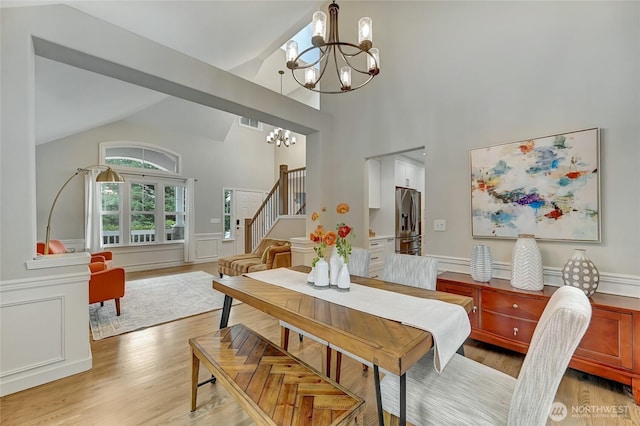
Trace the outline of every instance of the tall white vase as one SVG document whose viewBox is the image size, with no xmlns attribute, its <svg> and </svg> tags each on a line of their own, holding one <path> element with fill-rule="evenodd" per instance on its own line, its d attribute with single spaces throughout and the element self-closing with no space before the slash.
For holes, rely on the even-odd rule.
<svg viewBox="0 0 640 426">
<path fill-rule="evenodd" d="M 512 251 L 511 270 L 511 286 L 521 289 L 528 290 L 542 290 L 544 286 L 543 277 L 543 268 L 541 254 L 535 240 L 535 236 L 531 234 L 520 234 L 517 239 Z"/>
<path fill-rule="evenodd" d="M 341 268 L 344 263 L 343 259 L 338 255 L 337 250 L 333 250 L 333 251 L 330 257 L 329 264 L 329 282 L 331 286 L 337 286 L 338 277 Z"/>
<path fill-rule="evenodd" d="M 584 291 L 587 296 L 590 297 L 595 293 L 599 283 L 599 272 L 591 260 L 587 257 L 584 249 L 574 249 L 574 255 L 567 261 L 562 270 L 562 278 L 565 285 L 570 285 L 579 288 Z"/>
<path fill-rule="evenodd" d="M 315 269 L 315 278 L 314 287 L 319 288 L 329 288 L 329 265 L 322 257 L 316 262 Z"/>
<path fill-rule="evenodd" d="M 348 264 L 343 261 L 337 280 L 337 286 L 339 291 L 350 291 L 350 274 L 348 268 Z"/>
<path fill-rule="evenodd" d="M 492 258 L 489 246 L 481 244 L 473 246 L 470 265 L 472 279 L 479 282 L 489 282 L 492 276 Z"/>
</svg>

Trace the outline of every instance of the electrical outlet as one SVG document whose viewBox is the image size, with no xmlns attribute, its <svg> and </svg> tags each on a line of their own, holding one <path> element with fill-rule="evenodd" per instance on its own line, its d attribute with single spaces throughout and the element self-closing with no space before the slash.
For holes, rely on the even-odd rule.
<svg viewBox="0 0 640 426">
<path fill-rule="evenodd" d="M 434 231 L 438 231 L 441 232 L 446 231 L 446 220 L 434 220 Z"/>
</svg>

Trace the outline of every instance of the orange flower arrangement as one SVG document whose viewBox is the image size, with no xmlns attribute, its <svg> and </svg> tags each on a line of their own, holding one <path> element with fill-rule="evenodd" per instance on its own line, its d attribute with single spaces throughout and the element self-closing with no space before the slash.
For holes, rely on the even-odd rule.
<svg viewBox="0 0 640 426">
<path fill-rule="evenodd" d="M 320 258 L 324 258 L 326 247 L 335 245 L 338 238 L 337 234 L 333 231 L 326 231 L 324 226 L 319 223 L 316 228 L 310 235 L 310 240 L 317 244 L 314 247 L 314 251 L 316 255 L 312 262 L 312 267 L 314 267 Z M 313 212 L 311 218 L 314 223 L 320 220 L 320 214 L 316 212 Z M 322 212 L 326 211 L 326 208 L 322 207 Z"/>
</svg>

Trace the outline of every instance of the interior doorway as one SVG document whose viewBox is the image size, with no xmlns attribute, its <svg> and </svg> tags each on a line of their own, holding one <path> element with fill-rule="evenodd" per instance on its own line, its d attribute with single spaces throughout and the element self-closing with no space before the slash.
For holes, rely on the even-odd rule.
<svg viewBox="0 0 640 426">
<path fill-rule="evenodd" d="M 236 225 L 235 223 L 234 239 L 235 241 L 234 250 L 235 254 L 241 254 L 245 253 L 245 225 L 244 227 L 245 218 L 252 218 L 264 200 L 265 195 L 264 192 L 258 191 L 252 191 L 236 190 L 234 200 L 235 198 L 234 208 Z"/>
</svg>

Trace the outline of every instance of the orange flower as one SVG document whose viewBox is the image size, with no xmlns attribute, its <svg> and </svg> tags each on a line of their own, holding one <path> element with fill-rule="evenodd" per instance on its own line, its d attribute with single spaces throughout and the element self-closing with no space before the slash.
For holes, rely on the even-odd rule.
<svg viewBox="0 0 640 426">
<path fill-rule="evenodd" d="M 311 220 L 314 222 L 318 220 L 319 219 L 319 215 L 318 213 L 314 211 L 311 216 Z"/>
<path fill-rule="evenodd" d="M 350 208 L 348 204 L 346 203 L 340 203 L 339 205 L 338 203 L 336 210 L 338 214 L 343 214 L 348 213 Z"/>
<path fill-rule="evenodd" d="M 328 246 L 331 246 L 335 244 L 337 240 L 337 235 L 334 231 L 330 231 L 325 234 L 323 238 L 323 242 Z"/>
</svg>

